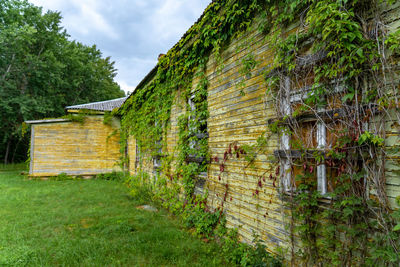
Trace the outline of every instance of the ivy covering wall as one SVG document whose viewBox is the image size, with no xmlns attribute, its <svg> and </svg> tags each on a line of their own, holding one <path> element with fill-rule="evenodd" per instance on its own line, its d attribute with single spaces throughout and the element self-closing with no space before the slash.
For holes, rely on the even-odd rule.
<svg viewBox="0 0 400 267">
<path fill-rule="evenodd" d="M 134 136 L 142 158 L 136 178 L 151 183 L 158 199 L 171 211 L 184 216 L 189 225 L 194 226 L 199 234 L 210 236 L 218 225 L 223 224 L 231 185 L 232 178 L 221 181 L 221 176 L 229 176 L 230 163 L 243 158 L 247 169 L 258 157 L 267 156 L 271 166 L 257 177 L 252 195 L 257 199 L 267 184 L 278 194 L 282 209 L 288 244 L 280 248 L 268 248 L 276 253 L 280 252 L 292 264 L 310 266 L 318 264 L 339 266 L 368 265 L 398 265 L 400 261 L 399 246 L 400 215 L 394 203 L 395 192 L 387 193 L 388 179 L 397 184 L 399 175 L 388 167 L 399 165 L 398 155 L 399 151 L 398 134 L 400 122 L 399 81 L 400 31 L 396 22 L 400 16 L 396 1 L 367 0 L 277 1 L 212 1 L 198 21 L 167 54 L 161 57 L 153 74 L 136 89 L 119 112 L 122 116 L 122 137 Z M 204 136 L 214 130 L 206 125 L 209 117 L 209 60 L 213 61 L 217 67 L 212 71 L 217 75 L 224 71 L 223 54 L 237 39 L 246 40 L 242 43 L 250 45 L 256 40 L 248 33 L 256 31 L 263 36 L 262 40 L 272 51 L 273 63 L 261 69 L 265 78 L 264 89 L 266 102 L 273 111 L 265 120 L 268 124 L 266 131 L 251 143 L 238 141 L 229 143 L 221 155 L 210 154 L 208 140 Z M 207 204 L 207 196 L 195 195 L 195 186 L 203 172 L 207 172 L 210 165 L 217 166 L 220 174 L 215 182 L 224 187 L 217 207 Z M 242 89 L 240 94 L 246 95 L 246 82 L 260 63 L 257 56 L 250 52 L 241 58 L 240 81 L 234 85 Z M 172 150 L 168 143 L 168 133 L 171 129 L 171 111 L 178 106 L 181 114 L 177 121 L 178 140 Z M 152 179 L 145 172 L 156 158 L 163 162 L 156 178 Z M 265 145 L 276 143 L 275 153 L 266 152 Z"/>
</svg>

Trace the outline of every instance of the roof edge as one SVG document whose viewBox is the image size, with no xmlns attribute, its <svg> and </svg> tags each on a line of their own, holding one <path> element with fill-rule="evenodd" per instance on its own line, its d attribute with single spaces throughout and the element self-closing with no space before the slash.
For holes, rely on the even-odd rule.
<svg viewBox="0 0 400 267">
<path fill-rule="evenodd" d="M 109 102 L 114 101 L 120 100 L 128 98 L 126 95 L 125 97 L 124 97 L 113 99 L 102 101 L 93 102 L 81 104 L 69 106 L 66 106 L 65 109 L 82 109 L 80 108 L 77 108 L 82 106 L 84 105 L 95 104 L 100 104 Z M 84 109 L 86 108 L 82 108 L 83 109 Z"/>
<path fill-rule="evenodd" d="M 68 119 L 45 119 L 41 120 L 29 120 L 24 122 L 27 124 L 39 124 L 50 123 L 65 122 L 69 122 L 72 120 Z"/>
<path fill-rule="evenodd" d="M 167 55 L 168 53 L 168 52 L 176 48 L 181 42 L 181 41 L 185 39 L 185 38 L 193 28 L 196 25 L 202 20 L 206 13 L 206 12 L 214 2 L 217 2 L 217 0 L 212 0 L 207 6 L 204 10 L 200 17 L 190 26 L 176 43 L 169 49 L 168 48 Z M 159 64 L 157 63 L 155 67 L 147 74 L 135 88 L 133 92 L 128 96 L 124 103 L 125 103 L 127 99 L 128 99 L 134 94 L 136 90 L 140 89 L 151 77 L 155 75 L 158 69 Z"/>
</svg>

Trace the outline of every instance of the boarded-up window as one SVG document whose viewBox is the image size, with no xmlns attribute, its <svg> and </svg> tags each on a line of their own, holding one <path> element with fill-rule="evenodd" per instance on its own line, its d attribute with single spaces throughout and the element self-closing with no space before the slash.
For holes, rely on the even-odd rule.
<svg viewBox="0 0 400 267">
<path fill-rule="evenodd" d="M 141 152 L 140 147 L 138 143 L 139 142 L 136 142 L 135 155 L 135 168 L 136 170 L 140 168 L 141 160 Z"/>
<path fill-rule="evenodd" d="M 202 141 L 208 138 L 207 125 L 207 120 L 199 114 L 199 105 L 202 105 L 203 101 L 206 101 L 206 99 L 202 99 L 198 94 L 198 92 L 194 92 L 188 99 L 188 105 L 190 109 L 190 115 L 188 118 L 189 140 L 189 146 L 192 152 L 188 155 L 187 162 L 195 162 L 204 165 L 206 159 L 199 153 L 201 150 L 201 145 Z"/>
<path fill-rule="evenodd" d="M 311 107 L 307 105 L 305 100 L 312 94 L 309 79 L 305 79 L 302 83 L 296 81 L 296 87 L 289 77 L 287 77 L 282 80 L 281 87 L 282 96 L 281 103 L 281 114 L 285 117 L 290 117 L 291 119 L 287 130 L 281 133 L 280 147 L 281 151 L 280 156 L 282 184 L 284 190 L 289 191 L 298 187 L 300 183 L 308 182 L 308 184 L 315 184 L 315 188 L 323 195 L 331 191 L 335 188 L 336 183 L 335 179 L 338 175 L 338 171 L 335 166 L 326 164 L 324 158 L 324 153 L 326 149 L 332 148 L 336 145 L 338 138 L 344 129 L 340 123 L 341 122 L 324 120 L 323 113 L 340 108 L 342 105 L 340 101 L 343 88 L 337 85 L 331 90 L 332 94 L 324 96 L 319 99 L 324 105 L 319 104 Z M 305 87 L 298 87 L 299 84 Z"/>
</svg>

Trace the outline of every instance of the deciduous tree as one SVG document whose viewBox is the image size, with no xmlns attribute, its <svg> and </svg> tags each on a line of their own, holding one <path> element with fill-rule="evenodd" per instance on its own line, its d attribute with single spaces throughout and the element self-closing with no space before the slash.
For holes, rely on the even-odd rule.
<svg viewBox="0 0 400 267">
<path fill-rule="evenodd" d="M 109 57 L 103 58 L 101 52 L 94 46 L 88 46 L 75 41 L 71 41 L 66 31 L 60 25 L 62 17 L 59 12 L 48 11 L 44 14 L 41 8 L 33 5 L 24 0 L 0 0 L 0 146 L 0 155 L 5 163 L 12 161 L 22 160 L 26 154 L 28 139 L 21 136 L 21 126 L 24 120 L 40 119 L 46 117 L 56 117 L 64 114 L 64 106 L 110 99 L 120 97 L 124 95 L 119 86 L 114 80 L 116 69 Z"/>
</svg>

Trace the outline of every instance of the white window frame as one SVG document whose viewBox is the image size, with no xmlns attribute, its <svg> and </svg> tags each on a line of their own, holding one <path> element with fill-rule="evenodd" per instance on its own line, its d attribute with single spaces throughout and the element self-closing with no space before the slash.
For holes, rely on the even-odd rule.
<svg viewBox="0 0 400 267">
<path fill-rule="evenodd" d="M 158 177 L 162 174 L 161 169 L 162 165 L 162 161 L 161 157 L 153 157 L 153 174 L 155 178 L 155 182 L 157 181 Z M 157 151 L 157 153 L 162 154 L 162 145 L 161 147 L 162 138 L 158 139 L 160 140 L 155 141 L 155 145 L 158 145 L 159 147 L 159 149 Z M 158 121 L 154 121 L 156 122 L 154 124 L 156 128 L 158 125 Z"/>
<path fill-rule="evenodd" d="M 135 154 L 135 169 L 138 169 L 141 163 L 141 154 L 140 147 L 136 141 Z"/>
<path fill-rule="evenodd" d="M 282 187 L 285 192 L 289 192 L 295 189 L 295 184 L 291 173 L 290 144 L 290 134 L 282 131 L 280 141 L 280 149 L 283 150 L 286 155 L 285 159 L 281 159 L 280 172 Z M 289 77 L 284 77 L 280 85 L 281 91 L 283 95 L 282 99 L 281 113 L 285 116 L 291 116 L 293 112 L 291 106 L 294 103 L 306 98 L 311 88 L 309 87 L 304 87 L 295 92 L 291 92 L 290 79 Z M 317 189 L 323 197 L 328 193 L 327 186 L 327 171 L 326 166 L 323 162 L 317 165 Z M 316 124 L 317 129 L 316 133 L 317 149 L 322 151 L 329 147 L 327 145 L 326 125 L 319 119 Z M 334 91 L 338 93 L 344 91 L 345 87 L 343 85 L 335 85 Z M 319 108 L 318 111 L 324 111 L 324 108 Z M 337 84 L 337 81 L 334 81 Z"/>
<path fill-rule="evenodd" d="M 190 126 L 193 121 L 197 119 L 195 116 L 188 115 L 188 121 L 189 131 L 193 132 L 197 134 L 203 134 L 203 133 L 200 128 L 198 129 L 196 129 Z M 196 92 L 193 92 L 188 99 L 188 105 L 190 109 L 191 112 L 195 112 L 196 110 L 196 104 L 194 101 L 195 96 Z M 190 141 L 189 142 L 189 146 L 191 149 L 195 149 L 198 144 L 196 141 L 192 140 Z M 204 132 L 207 133 L 207 132 L 208 131 Z"/>
<path fill-rule="evenodd" d="M 188 99 L 188 106 L 190 107 L 190 111 L 193 112 L 197 111 L 196 110 L 196 105 L 194 101 L 193 101 L 195 97 L 195 93 L 192 93 L 190 97 Z M 190 127 L 191 123 L 191 122 L 195 120 L 196 118 L 189 115 L 188 118 L 188 123 L 189 131 L 196 130 Z M 189 140 L 189 147 L 192 149 L 194 149 L 196 145 L 197 145 L 195 141 L 191 140 L 190 142 Z"/>
</svg>

